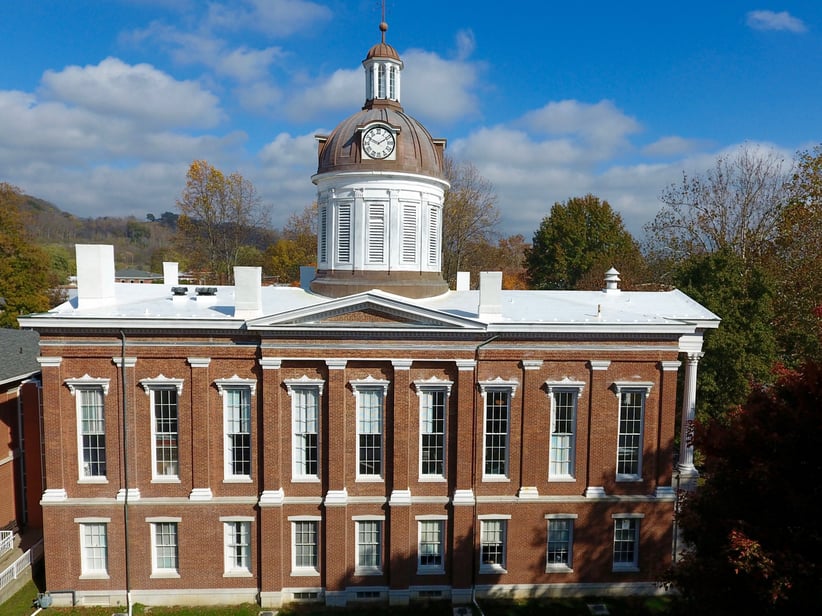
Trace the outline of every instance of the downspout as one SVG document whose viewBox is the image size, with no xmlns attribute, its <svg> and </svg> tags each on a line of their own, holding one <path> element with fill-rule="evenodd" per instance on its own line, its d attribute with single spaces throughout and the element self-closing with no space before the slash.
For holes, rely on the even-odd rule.
<svg viewBox="0 0 822 616">
<path fill-rule="evenodd" d="M 127 408 L 126 371 L 126 338 L 125 334 L 121 329 L 120 334 L 122 342 L 121 353 L 122 412 L 123 454 L 123 471 L 125 491 L 124 492 L 124 504 L 123 508 L 124 528 L 125 577 L 127 612 L 128 616 L 132 616 L 132 611 L 129 568 L 129 520 L 128 515 L 129 493 L 128 458 Z"/>
<path fill-rule="evenodd" d="M 485 616 L 477 601 L 476 596 L 477 558 L 477 551 L 475 546 L 472 550 L 472 603 L 477 609 L 481 616 Z M 499 335 L 494 335 L 477 345 L 475 349 L 475 363 L 474 370 L 475 374 L 474 383 L 479 383 L 479 352 L 482 347 L 490 343 L 499 337 Z M 476 441 L 478 414 L 476 406 L 476 392 L 474 392 L 474 408 L 473 419 L 472 440 Z M 472 517 L 473 537 L 476 547 L 477 527 L 477 512 L 476 495 L 474 498 L 474 513 Z M 474 447 L 472 458 L 472 475 L 471 479 L 472 491 L 476 483 L 476 456 L 477 448 Z"/>
</svg>

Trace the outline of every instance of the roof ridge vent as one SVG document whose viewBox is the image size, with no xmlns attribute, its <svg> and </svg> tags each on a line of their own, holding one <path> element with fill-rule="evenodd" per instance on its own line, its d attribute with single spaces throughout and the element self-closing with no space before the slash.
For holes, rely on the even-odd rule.
<svg viewBox="0 0 822 616">
<path fill-rule="evenodd" d="M 613 266 L 605 274 L 605 288 L 602 290 L 606 293 L 620 293 L 619 284 L 620 280 L 619 273 Z"/>
</svg>

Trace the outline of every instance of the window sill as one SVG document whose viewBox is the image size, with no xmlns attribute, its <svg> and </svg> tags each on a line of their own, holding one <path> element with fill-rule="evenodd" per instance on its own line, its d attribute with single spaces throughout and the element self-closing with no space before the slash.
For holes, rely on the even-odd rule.
<svg viewBox="0 0 822 616">
<path fill-rule="evenodd" d="M 616 483 L 639 483 L 643 481 L 643 479 L 641 476 L 627 475 L 617 475 L 615 479 Z"/>
<path fill-rule="evenodd" d="M 419 476 L 419 483 L 444 483 L 448 480 L 442 476 Z"/>
<path fill-rule="evenodd" d="M 435 568 L 431 567 L 420 567 L 416 570 L 417 575 L 441 575 L 445 573 L 444 568 L 440 567 Z"/>
<path fill-rule="evenodd" d="M 150 576 L 151 579 L 180 579 L 180 574 L 176 571 L 154 571 Z"/>
<path fill-rule="evenodd" d="M 634 565 L 628 565 L 624 566 L 615 566 L 611 569 L 613 573 L 636 573 L 640 572 L 639 567 Z"/>
<path fill-rule="evenodd" d="M 546 566 L 545 573 L 569 573 L 573 572 L 573 568 L 567 566 L 563 564 L 551 564 Z"/>
<path fill-rule="evenodd" d="M 358 475 L 356 478 L 356 482 L 373 483 L 384 483 L 384 478 L 380 476 Z"/>
<path fill-rule="evenodd" d="M 223 577 L 226 578 L 242 578 L 251 577 L 254 575 L 250 571 L 246 570 L 233 570 L 224 572 Z"/>
<path fill-rule="evenodd" d="M 150 483 L 163 484 L 161 483 L 170 484 L 179 484 L 182 482 L 178 476 L 170 476 L 168 477 L 153 477 Z"/>
<path fill-rule="evenodd" d="M 576 478 L 572 476 L 557 476 L 553 477 L 549 477 L 548 480 L 549 483 L 560 483 L 564 482 L 566 483 L 575 482 Z"/>
<path fill-rule="evenodd" d="M 510 478 L 506 476 L 502 475 L 484 475 L 482 479 L 483 482 L 496 483 L 510 483 Z"/>
<path fill-rule="evenodd" d="M 87 573 L 79 575 L 79 579 L 84 580 L 107 580 L 111 578 L 107 573 L 103 572 L 97 573 Z"/>
<path fill-rule="evenodd" d="M 252 483 L 252 478 L 249 476 L 233 476 L 229 477 L 225 477 L 222 483 Z"/>
<path fill-rule="evenodd" d="M 504 567 L 497 565 L 481 565 L 479 569 L 479 574 L 506 574 L 509 572 Z"/>
<path fill-rule="evenodd" d="M 319 577 L 320 574 L 318 570 L 309 568 L 298 568 L 292 570 L 290 574 L 293 577 Z"/>
<path fill-rule="evenodd" d="M 320 483 L 320 478 L 316 476 L 294 476 L 291 481 L 294 483 Z"/>
<path fill-rule="evenodd" d="M 83 477 L 78 480 L 78 484 L 108 484 L 109 482 L 106 476 L 101 477 Z"/>
<path fill-rule="evenodd" d="M 383 572 L 381 568 L 371 567 L 366 568 L 360 567 L 356 567 L 354 573 L 355 576 L 382 576 Z"/>
</svg>

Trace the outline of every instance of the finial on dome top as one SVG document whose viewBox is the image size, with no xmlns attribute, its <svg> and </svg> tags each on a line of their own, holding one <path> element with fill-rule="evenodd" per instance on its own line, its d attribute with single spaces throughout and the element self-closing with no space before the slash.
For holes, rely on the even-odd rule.
<svg viewBox="0 0 822 616">
<path fill-rule="evenodd" d="M 388 25 L 385 18 L 386 4 L 385 0 L 382 0 L 382 17 L 381 21 L 379 25 L 379 30 L 380 28 L 382 38 L 381 42 L 385 45 L 385 34 L 388 28 Z"/>
</svg>

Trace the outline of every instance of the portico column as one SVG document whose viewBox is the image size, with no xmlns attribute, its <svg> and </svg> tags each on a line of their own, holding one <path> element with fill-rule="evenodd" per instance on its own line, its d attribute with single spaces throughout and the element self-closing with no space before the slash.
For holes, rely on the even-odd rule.
<svg viewBox="0 0 822 616">
<path fill-rule="evenodd" d="M 699 474 L 694 465 L 694 454 L 692 438 L 695 413 L 697 374 L 698 363 L 704 354 L 700 352 L 689 352 L 687 356 L 685 371 L 685 379 L 681 417 L 680 440 L 680 452 L 678 468 L 680 475 L 680 488 L 689 490 L 695 488 Z"/>
</svg>

